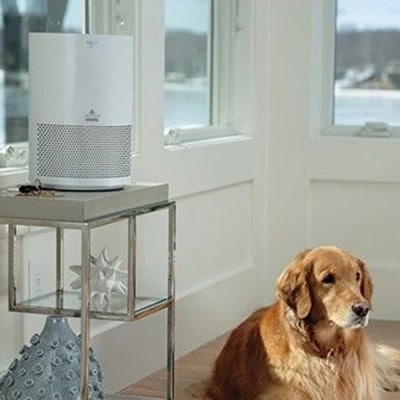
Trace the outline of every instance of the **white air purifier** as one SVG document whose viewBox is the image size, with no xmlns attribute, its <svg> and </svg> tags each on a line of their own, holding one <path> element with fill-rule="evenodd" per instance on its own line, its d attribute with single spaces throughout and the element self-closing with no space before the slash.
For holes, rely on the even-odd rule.
<svg viewBox="0 0 400 400">
<path fill-rule="evenodd" d="M 44 187 L 67 190 L 108 190 L 121 188 L 131 182 L 131 154 L 133 99 L 133 38 L 128 36 L 83 34 L 30 33 L 29 40 L 29 179 L 32 181 L 38 178 Z"/>
</svg>

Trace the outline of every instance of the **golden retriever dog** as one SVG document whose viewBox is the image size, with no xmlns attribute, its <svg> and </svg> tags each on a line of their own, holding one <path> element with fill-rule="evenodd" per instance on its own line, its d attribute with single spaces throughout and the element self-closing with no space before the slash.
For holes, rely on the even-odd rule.
<svg viewBox="0 0 400 400">
<path fill-rule="evenodd" d="M 284 271 L 277 282 L 277 301 L 272 305 L 255 312 L 232 332 L 216 361 L 211 379 L 207 384 L 206 398 L 213 400 L 378 400 L 383 390 L 394 391 L 400 390 L 400 351 L 384 346 L 370 346 L 363 329 L 367 325 L 371 307 L 372 283 L 365 262 L 334 246 L 323 246 L 301 252 Z"/>
</svg>

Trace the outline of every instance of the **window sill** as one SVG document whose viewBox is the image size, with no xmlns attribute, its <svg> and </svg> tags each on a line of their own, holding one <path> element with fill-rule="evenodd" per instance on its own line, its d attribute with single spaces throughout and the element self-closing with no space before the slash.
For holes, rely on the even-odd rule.
<svg viewBox="0 0 400 400">
<path fill-rule="evenodd" d="M 387 140 L 400 138 L 400 128 L 396 126 L 391 126 L 382 122 L 370 122 L 363 125 L 331 125 L 323 128 L 320 133 L 319 137 L 326 138 L 352 138 L 365 140 L 368 139 L 382 139 Z"/>
<path fill-rule="evenodd" d="M 17 185 L 27 181 L 28 177 L 28 167 L 6 167 L 4 168 L 0 168 L 0 188 L 3 188 Z"/>
<path fill-rule="evenodd" d="M 28 167 L 5 167 L 0 169 L 0 189 L 8 187 L 12 187 L 27 181 L 28 177 Z M 0 240 L 7 238 L 7 230 L 5 225 L 0 225 Z M 20 231 L 21 234 L 27 231 Z"/>
<path fill-rule="evenodd" d="M 228 135 L 216 137 L 208 137 L 196 140 L 179 142 L 175 143 L 172 143 L 165 145 L 165 149 L 168 150 L 184 149 L 197 148 L 219 145 L 226 145 L 243 142 L 248 142 L 252 140 L 251 136 L 243 134 L 231 134 L 233 135 Z"/>
<path fill-rule="evenodd" d="M 199 127 L 173 128 L 168 130 L 164 135 L 164 143 L 166 147 L 177 145 L 182 145 L 202 143 L 210 141 L 214 143 L 220 139 L 224 140 L 225 139 L 230 140 L 236 136 L 243 136 L 236 131 L 230 126 L 217 126 Z"/>
</svg>

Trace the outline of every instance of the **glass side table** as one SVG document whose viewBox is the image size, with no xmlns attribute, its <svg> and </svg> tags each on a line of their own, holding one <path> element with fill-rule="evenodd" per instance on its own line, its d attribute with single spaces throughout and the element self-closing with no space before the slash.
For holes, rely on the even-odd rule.
<svg viewBox="0 0 400 400">
<path fill-rule="evenodd" d="M 14 312 L 58 315 L 81 318 L 80 399 L 89 399 L 89 369 L 90 319 L 100 319 L 126 321 L 134 321 L 152 314 L 163 309 L 167 309 L 167 369 L 166 400 L 174 400 L 174 355 L 175 317 L 175 248 L 176 226 L 176 203 L 168 199 L 168 184 L 145 184 L 125 187 L 123 190 L 103 192 L 53 192 L 35 196 L 19 195 L 15 187 L 0 191 L 0 224 L 8 224 L 8 296 L 9 310 Z M 91 308 L 91 233 L 92 229 L 115 223 L 123 220 L 127 220 L 127 266 L 126 295 L 115 298 L 110 309 L 100 310 Z M 165 209 L 168 214 L 168 249 L 166 294 L 159 297 L 137 295 L 136 268 L 136 259 L 137 217 Z M 47 227 L 55 230 L 55 277 L 54 287 L 48 292 L 32 298 L 24 298 L 16 274 L 16 242 L 19 225 L 31 227 Z M 64 248 L 64 229 L 80 231 L 81 255 L 81 291 L 67 290 L 65 283 Z M 112 395 L 105 398 L 114 399 L 119 397 Z"/>
</svg>

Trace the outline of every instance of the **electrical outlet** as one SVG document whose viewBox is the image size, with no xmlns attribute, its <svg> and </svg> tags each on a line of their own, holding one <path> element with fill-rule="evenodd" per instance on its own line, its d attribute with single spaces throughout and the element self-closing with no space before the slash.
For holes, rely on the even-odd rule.
<svg viewBox="0 0 400 400">
<path fill-rule="evenodd" d="M 31 299 L 39 296 L 44 294 L 43 283 L 42 265 L 43 265 L 41 258 L 37 257 L 28 260 L 29 282 L 29 298 Z"/>
</svg>

